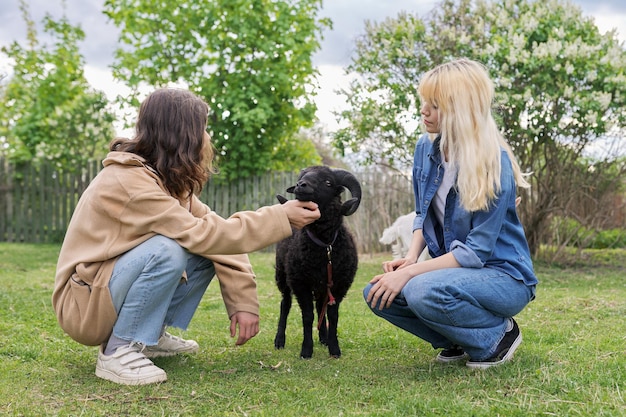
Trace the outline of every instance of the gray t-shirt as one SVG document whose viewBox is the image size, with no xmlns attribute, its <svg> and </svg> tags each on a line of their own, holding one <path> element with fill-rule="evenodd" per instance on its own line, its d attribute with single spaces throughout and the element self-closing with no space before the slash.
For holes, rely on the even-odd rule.
<svg viewBox="0 0 626 417">
<path fill-rule="evenodd" d="M 444 213 L 447 196 L 455 181 L 457 170 L 452 168 L 448 161 L 442 160 L 442 165 L 444 170 L 444 174 L 440 185 L 435 195 L 433 203 L 433 207 L 435 215 L 440 224 L 443 226 L 444 222 Z"/>
</svg>

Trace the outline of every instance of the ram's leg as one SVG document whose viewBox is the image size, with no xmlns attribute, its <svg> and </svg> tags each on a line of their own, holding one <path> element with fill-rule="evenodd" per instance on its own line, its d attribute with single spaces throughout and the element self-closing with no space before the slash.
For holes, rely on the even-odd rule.
<svg viewBox="0 0 626 417">
<path fill-rule="evenodd" d="M 317 299 L 316 302 L 316 308 L 318 320 L 319 327 L 318 331 L 320 343 L 327 346 L 327 321 L 326 316 L 323 311 L 324 304 L 325 300 L 323 299 Z"/>
<path fill-rule="evenodd" d="M 303 337 L 302 346 L 300 356 L 305 359 L 311 358 L 313 351 L 313 342 L 312 333 L 314 317 L 314 309 L 312 296 L 308 295 L 307 296 L 301 297 L 297 296 L 299 305 L 301 309 L 302 313 Z"/>
<path fill-rule="evenodd" d="M 338 341 L 337 333 L 339 302 L 328 306 L 327 311 L 328 324 L 327 346 L 328 344 L 329 353 L 331 357 L 339 358 L 341 356 L 341 352 Z"/>
<path fill-rule="evenodd" d="M 280 313 L 277 331 L 274 342 L 275 349 L 280 349 L 284 348 L 285 344 L 286 336 L 286 330 L 287 320 L 291 307 L 292 303 L 292 299 L 291 292 L 288 290 L 283 293 L 283 295 L 280 306 Z"/>
</svg>

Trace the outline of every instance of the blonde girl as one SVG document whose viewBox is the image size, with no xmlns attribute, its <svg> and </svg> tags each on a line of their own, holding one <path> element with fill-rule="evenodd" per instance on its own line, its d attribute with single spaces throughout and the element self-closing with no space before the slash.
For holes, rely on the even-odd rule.
<svg viewBox="0 0 626 417">
<path fill-rule="evenodd" d="M 491 112 L 494 93 L 494 86 L 484 66 L 470 59 L 459 59 L 441 65 L 424 74 L 420 82 L 421 114 L 426 133 L 417 142 L 414 155 L 413 178 L 416 216 L 411 246 L 405 258 L 383 263 L 383 274 L 375 276 L 364 290 L 364 298 L 375 314 L 428 342 L 436 349 L 442 349 L 435 359 L 442 363 L 465 361 L 468 367 L 481 369 L 501 364 L 511 359 L 522 338 L 517 322 L 513 319 L 534 297 L 537 282 L 523 228 L 516 212 L 516 192 L 518 187 L 529 187 L 510 148 L 500 133 Z M 433 259 L 417 263 L 417 258 L 426 247 Z"/>
</svg>

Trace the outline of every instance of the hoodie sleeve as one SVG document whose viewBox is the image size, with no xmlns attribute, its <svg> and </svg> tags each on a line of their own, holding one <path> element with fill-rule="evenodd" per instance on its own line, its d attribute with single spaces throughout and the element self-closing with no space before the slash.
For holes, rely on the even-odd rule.
<svg viewBox="0 0 626 417">
<path fill-rule="evenodd" d="M 156 181 L 145 173 L 145 168 L 125 169 L 123 175 L 117 178 L 118 185 L 102 191 L 101 202 L 103 207 L 108 207 L 110 216 L 118 217 L 118 232 L 125 234 L 124 239 L 130 241 L 143 238 L 148 234 L 159 234 L 175 240 L 183 247 L 193 253 L 208 257 L 212 255 L 240 254 L 256 251 L 277 242 L 292 234 L 290 223 L 284 209 L 278 204 L 262 207 L 255 211 L 244 211 L 236 213 L 225 219 L 194 198 L 192 202 L 192 213 L 176 199 L 163 190 Z M 125 196 L 118 195 L 120 188 L 124 190 Z"/>
<path fill-rule="evenodd" d="M 220 284 L 220 288 L 227 312 L 229 318 L 238 311 L 245 311 L 259 316 L 259 305 L 256 287 L 256 278 L 247 255 L 243 254 L 239 255 L 215 255 L 207 257 L 214 263 L 216 274 Z"/>
</svg>

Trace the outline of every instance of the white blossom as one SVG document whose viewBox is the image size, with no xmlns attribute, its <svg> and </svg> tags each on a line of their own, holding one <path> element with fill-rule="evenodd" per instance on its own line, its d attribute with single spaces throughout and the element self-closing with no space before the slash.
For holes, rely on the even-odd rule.
<svg viewBox="0 0 626 417">
<path fill-rule="evenodd" d="M 592 127 L 596 125 L 596 123 L 598 116 L 596 112 L 594 111 L 589 111 L 585 116 L 585 122 Z"/>
<path fill-rule="evenodd" d="M 597 78 L 597 72 L 596 70 L 592 70 L 587 73 L 587 80 L 590 82 L 594 82 Z"/>
<path fill-rule="evenodd" d="M 487 55 L 494 55 L 498 52 L 499 48 L 499 45 L 497 44 L 488 44 L 485 49 L 486 56 Z"/>
<path fill-rule="evenodd" d="M 611 103 L 612 96 L 611 93 L 607 92 L 598 91 L 593 94 L 595 100 L 600 104 L 602 111 L 606 111 Z"/>
<path fill-rule="evenodd" d="M 525 47 L 526 41 L 524 34 L 516 33 L 514 33 L 511 39 L 512 46 L 516 49 L 521 50 Z"/>
<path fill-rule="evenodd" d="M 529 16 L 524 16 L 527 18 L 522 21 L 523 30 L 527 33 L 530 33 L 534 31 L 538 26 L 538 20 L 532 15 Z"/>
<path fill-rule="evenodd" d="M 547 47 L 545 43 L 538 44 L 535 42 L 533 42 L 533 49 L 532 47 L 533 52 L 533 56 L 538 59 L 543 59 L 547 57 L 548 55 L 548 51 Z"/>
<path fill-rule="evenodd" d="M 563 91 L 563 98 L 564 98 L 568 99 L 572 97 L 574 93 L 574 90 L 572 86 L 570 85 L 569 85 L 565 87 Z"/>
<path fill-rule="evenodd" d="M 559 40 L 552 38 L 550 38 L 546 43 L 546 47 L 548 50 L 548 54 L 551 56 L 555 57 L 559 56 L 561 52 L 563 49 L 563 43 Z"/>
<path fill-rule="evenodd" d="M 577 56 L 579 52 L 580 42 L 580 38 L 578 38 L 575 42 L 567 43 L 564 48 L 563 53 L 565 57 L 569 57 L 573 58 Z"/>
</svg>

